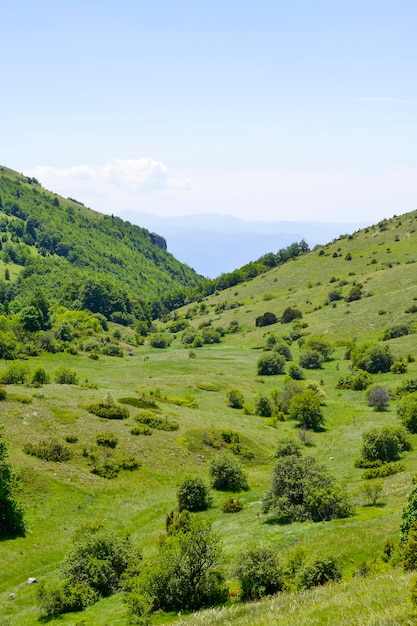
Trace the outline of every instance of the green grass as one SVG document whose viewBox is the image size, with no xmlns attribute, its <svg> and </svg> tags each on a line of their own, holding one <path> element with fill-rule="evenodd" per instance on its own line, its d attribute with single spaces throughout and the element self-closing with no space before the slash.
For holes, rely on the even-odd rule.
<svg viewBox="0 0 417 626">
<path fill-rule="evenodd" d="M 417 296 L 414 259 L 414 214 L 392 220 L 386 232 L 376 228 L 333 242 L 253 280 L 205 299 L 208 313 L 199 313 L 189 321 L 194 327 L 210 319 L 214 327 L 237 320 L 243 331 L 225 336 L 218 345 L 195 349 L 196 358 L 189 358 L 189 350 L 181 345 L 179 332 L 168 350 L 152 349 L 148 343 L 133 348 L 133 356 L 116 358 L 101 355 L 97 362 L 84 354 L 43 354 L 26 360 L 31 371 L 42 365 L 50 375 L 62 364 L 77 371 L 79 386 L 50 384 L 37 389 L 18 385 L 7 386 L 8 398 L 1 404 L 4 439 L 9 443 L 10 462 L 22 472 L 21 499 L 27 513 L 28 529 L 27 537 L 0 542 L 1 570 L 7 574 L 0 577 L 0 621 L 10 616 L 10 625 L 27 626 L 37 623 L 36 586 L 25 584 L 29 575 L 50 581 L 58 576 L 58 567 L 70 547 L 72 531 L 85 522 L 100 519 L 132 533 L 146 557 L 156 552 L 159 535 L 165 531 L 165 515 L 176 506 L 176 490 L 184 475 L 198 473 L 208 478 L 208 466 L 218 450 L 205 444 L 206 438 L 230 429 L 238 433 L 242 446 L 253 451 L 253 459 L 240 458 L 248 475 L 250 490 L 239 495 L 245 508 L 232 516 L 222 513 L 221 506 L 228 494 L 215 492 L 213 508 L 201 515 L 210 519 L 221 536 L 229 568 L 247 545 L 260 542 L 277 547 L 282 554 L 299 543 L 312 552 L 332 553 L 342 563 L 343 583 L 301 594 L 284 594 L 257 604 L 232 606 L 187 617 L 156 616 L 154 623 L 215 624 L 408 624 L 414 619 L 408 597 L 409 576 L 399 570 L 378 571 L 367 579 L 351 578 L 362 562 L 377 562 L 387 538 L 397 541 L 403 506 L 417 470 L 417 435 L 411 436 L 415 449 L 403 456 L 405 471 L 385 479 L 380 505 L 366 507 L 360 492 L 363 471 L 353 466 L 359 453 L 362 433 L 370 427 L 398 423 L 394 399 L 386 412 L 378 413 L 367 405 L 365 392 L 336 389 L 338 377 L 350 375 L 349 361 L 343 358 L 347 340 L 377 340 L 386 326 L 417 317 L 405 312 Z M 282 338 L 292 328 L 292 324 L 255 328 L 255 317 L 272 310 L 278 317 L 289 304 L 303 311 L 304 333 L 325 335 L 337 346 L 331 360 L 319 370 L 306 371 L 306 378 L 316 382 L 324 392 L 325 431 L 311 434 L 306 453 L 313 455 L 346 487 L 357 507 L 353 517 L 324 523 L 299 523 L 286 526 L 267 525 L 261 511 L 261 502 L 269 486 L 277 437 L 299 433 L 291 421 L 276 422 L 274 427 L 265 419 L 228 407 L 227 390 L 238 387 L 252 406 L 258 394 L 266 394 L 281 387 L 286 376 L 258 377 L 255 366 L 270 333 Z M 142 466 L 133 472 L 123 471 L 113 481 L 93 475 L 83 449 L 94 444 L 97 433 L 110 429 L 118 438 L 117 453 L 138 458 Z M 99 602 L 80 615 L 64 616 L 50 624 L 127 624 L 126 610 L 120 595 Z M 74 458 L 64 463 L 44 462 L 23 452 L 23 444 L 49 437 L 64 442 L 67 435 L 77 435 L 78 441 L 70 445 Z M 155 400 L 162 418 L 178 422 L 178 431 L 153 430 L 151 438 L 130 435 L 137 414 L 145 408 L 135 401 L 143 397 Z M 115 399 L 129 399 L 129 419 L 108 421 L 88 413 L 89 404 L 105 401 L 109 393 Z M 338 301 L 336 308 L 325 304 L 328 292 L 345 279 L 349 284 L 340 287 L 346 294 L 355 279 L 371 294 L 355 302 Z M 409 363 L 407 374 L 375 374 L 374 383 L 393 388 L 408 377 L 417 377 L 417 361 Z M 417 333 L 386 342 L 396 355 L 417 354 Z M 217 303 L 239 301 L 242 306 L 215 313 Z M 293 363 L 298 363 L 300 346 L 292 342 Z M 186 406 L 188 398 L 194 398 L 199 407 Z M 180 318 L 195 304 L 176 312 Z M 16 593 L 16 600 L 8 600 L 9 593 Z M 353 260 L 344 260 L 349 250 Z M 8 363 L 0 363 L 0 374 Z M 166 326 L 158 321 L 159 331 Z"/>
</svg>

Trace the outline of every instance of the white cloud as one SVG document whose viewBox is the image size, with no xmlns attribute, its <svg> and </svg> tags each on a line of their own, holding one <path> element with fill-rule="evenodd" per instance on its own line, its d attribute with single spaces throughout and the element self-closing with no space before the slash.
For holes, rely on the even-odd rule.
<svg viewBox="0 0 417 626">
<path fill-rule="evenodd" d="M 27 171 L 27 175 L 36 177 L 41 182 L 43 186 L 65 196 L 73 197 L 98 210 L 117 212 L 126 208 L 133 208 L 142 202 L 145 196 L 158 194 L 162 195 L 174 193 L 192 191 L 193 186 L 189 179 L 176 177 L 172 175 L 166 164 L 148 157 L 143 157 L 136 159 L 116 159 L 99 166 L 80 165 L 63 168 L 51 166 L 39 166 Z"/>
</svg>

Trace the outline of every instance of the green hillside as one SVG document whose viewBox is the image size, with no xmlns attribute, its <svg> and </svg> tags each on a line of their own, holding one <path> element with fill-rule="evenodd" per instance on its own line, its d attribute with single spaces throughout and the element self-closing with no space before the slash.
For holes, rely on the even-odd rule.
<svg viewBox="0 0 417 626">
<path fill-rule="evenodd" d="M 198 284 L 201 280 L 192 269 L 182 264 L 166 251 L 166 242 L 162 237 L 114 216 L 104 215 L 87 208 L 75 199 L 65 199 L 44 189 L 36 179 L 23 176 L 3 166 L 0 170 L 0 227 L 2 235 L 2 275 L 7 268 L 11 281 L 16 280 L 16 293 L 22 297 L 39 285 L 46 289 L 56 301 L 72 305 L 77 298 L 75 292 L 80 290 L 87 279 L 105 279 L 130 300 L 133 308 L 136 300 L 145 299 L 181 285 L 190 286 Z"/>
<path fill-rule="evenodd" d="M 41 324 L 42 293 L 32 302 L 23 288 L 15 304 L 10 298 L 1 318 L 3 342 L 22 340 L 1 366 L 3 439 L 8 445 L 8 462 L 21 473 L 21 491 L 15 494 L 25 513 L 25 536 L 5 537 L 0 543 L 2 569 L 0 615 L 4 624 L 27 626 L 47 620 L 52 624 L 130 624 L 129 607 L 159 609 L 149 617 L 141 616 L 142 624 L 408 624 L 415 620 L 409 587 L 414 575 L 411 568 L 405 571 L 400 543 L 402 514 L 417 471 L 417 431 L 408 420 L 409 433 L 399 435 L 400 415 L 417 386 L 417 288 L 415 274 L 417 212 L 393 218 L 300 255 L 251 279 L 194 301 L 155 320 L 146 337 L 111 314 L 104 320 L 90 311 L 64 307 L 46 281 L 40 282 L 48 307 L 49 329 L 28 330 L 29 306 L 35 308 Z M 161 585 L 159 600 L 152 595 L 149 581 L 166 575 L 191 531 L 186 526 L 167 534 L 167 514 L 178 513 L 177 490 L 188 475 L 211 481 L 210 471 L 225 453 L 241 465 L 250 489 L 212 489 L 212 506 L 192 515 L 191 529 L 211 523 L 228 594 L 219 607 L 192 613 L 161 599 L 170 585 Z M 99 521 L 117 533 L 127 532 L 144 557 L 122 592 L 111 593 L 79 611 L 45 618 L 38 599 L 38 588 L 63 584 L 61 565 L 74 545 L 73 534 L 81 525 Z M 278 466 L 277 447 L 287 437 L 312 467 L 317 461 L 336 482 L 323 478 L 319 489 L 308 494 L 309 509 L 281 500 L 267 511 L 265 502 L 274 468 Z M 266 548 L 279 562 L 281 592 L 256 603 L 243 602 L 243 590 L 236 567 L 248 549 Z M 393 461 L 364 463 L 363 433 L 393 426 Z M 309 589 L 313 569 L 319 565 L 337 573 L 332 584 Z M 24 275 L 27 266 L 8 264 L 13 284 L 19 289 L 18 271 Z M 222 511 L 230 495 L 243 506 L 237 513 Z M 274 356 L 280 374 L 267 375 L 259 362 L 269 363 Z M 31 255 L 48 264 L 56 255 L 43 256 L 37 245 L 30 244 Z M 315 411 L 302 413 L 296 397 L 306 398 Z M 339 498 L 345 492 L 351 506 L 341 514 Z M 44 190 L 20 180 L 29 195 Z M 240 401 L 238 409 L 230 406 L 231 390 Z M 60 462 L 44 459 L 63 450 Z M 78 220 L 86 210 L 74 204 Z M 308 419 L 320 415 L 317 429 Z M 100 225 L 112 219 L 96 216 Z M 102 234 L 90 229 L 100 244 Z M 30 343 L 35 349 L 23 351 L 22 346 Z M 381 406 L 370 400 L 384 397 Z M 365 479 L 367 471 L 378 477 Z M 26 584 L 34 576 L 39 583 Z"/>
</svg>

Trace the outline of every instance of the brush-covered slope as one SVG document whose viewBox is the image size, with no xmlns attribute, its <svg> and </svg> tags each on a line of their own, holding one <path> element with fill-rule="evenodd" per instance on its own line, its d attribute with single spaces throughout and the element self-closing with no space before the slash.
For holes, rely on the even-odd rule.
<svg viewBox="0 0 417 626">
<path fill-rule="evenodd" d="M 48 291 L 57 301 L 64 300 L 66 304 L 77 298 L 75 293 L 88 278 L 100 276 L 127 292 L 131 298 L 147 298 L 179 286 L 197 285 L 201 278 L 190 268 L 182 264 L 166 251 L 166 242 L 162 237 L 124 221 L 117 217 L 104 215 L 90 209 L 73 199 L 65 199 L 44 189 L 36 179 L 26 177 L 2 166 L 0 170 L 0 217 L 2 276 L 7 269 L 9 278 L 16 281 L 15 291 L 24 294 L 40 286 Z"/>
<path fill-rule="evenodd" d="M 248 476 L 249 490 L 238 493 L 214 490 L 212 508 L 195 516 L 212 522 L 221 539 L 226 575 L 234 606 L 195 615 L 159 614 L 151 618 L 153 623 L 208 624 L 391 624 L 414 623 L 408 588 L 412 575 L 382 557 L 388 538 L 397 556 L 402 512 L 417 471 L 417 434 L 408 433 L 411 446 L 395 464 L 396 473 L 378 479 L 383 488 L 374 504 L 367 495 L 367 486 L 372 483 L 354 462 L 361 455 L 362 435 L 371 428 L 400 425 L 396 389 L 417 382 L 416 286 L 417 213 L 409 213 L 321 246 L 259 276 L 170 313 L 138 346 L 130 328 L 111 323 L 87 341 L 60 334 L 60 346 L 76 348 L 65 352 L 42 352 L 21 362 L 1 363 L 0 380 L 17 364 L 26 371 L 24 384 L 6 384 L 7 397 L 1 402 L 4 440 L 9 443 L 9 460 L 22 474 L 22 487 L 19 497 L 26 513 L 27 535 L 0 542 L 3 572 L 0 588 L 3 599 L 0 616 L 12 625 L 32 626 L 40 616 L 35 586 L 24 583 L 31 575 L 50 584 L 60 579 L 59 565 L 70 549 L 73 531 L 87 522 L 99 520 L 118 530 L 129 532 L 142 551 L 146 563 L 158 553 L 167 514 L 177 507 L 177 488 L 186 475 L 199 475 L 209 481 L 209 466 L 224 449 L 235 456 Z M 277 441 L 287 435 L 302 443 L 302 456 L 312 456 L 327 467 L 339 487 L 345 489 L 355 509 L 351 516 L 341 519 L 273 524 L 261 505 L 269 488 L 276 459 Z M 238 603 L 239 586 L 233 572 L 240 555 L 253 544 L 276 548 L 284 568 L 301 547 L 308 560 L 320 554 L 335 557 L 342 573 L 342 583 L 298 594 L 291 589 L 257 605 Z M 354 347 L 366 342 L 391 355 L 395 368 L 369 374 L 373 384 L 389 391 L 387 404 L 381 412 L 369 405 L 367 391 L 351 389 L 345 382 L 358 373 L 351 359 Z M 121 592 L 90 605 L 82 614 L 69 614 L 50 620 L 50 624 L 129 624 L 129 617 Z M 300 428 L 297 417 L 286 412 L 282 399 L 293 382 L 318 394 L 324 425 L 316 430 Z M 312 341 L 326 339 L 330 354 L 316 369 L 301 368 L 302 380 L 287 377 Z M 46 461 L 30 453 L 35 445 L 50 438 L 70 449 L 71 457 L 62 462 Z M 263 375 L 258 372 L 258 360 L 285 346 L 288 354 L 280 375 Z M 109 420 L 91 412 L 91 404 L 112 404 L 130 410 L 125 419 Z M 223 512 L 224 503 L 230 495 L 240 499 L 244 509 L 233 514 Z M 59 384 L 62 365 L 76 372 L 77 384 Z M 227 395 L 233 388 L 243 395 L 244 408 L 231 408 Z M 259 415 L 260 398 L 272 403 L 272 416 Z M 31 383 L 39 366 L 49 375 L 49 382 Z M 103 434 L 117 437 L 117 447 L 102 447 Z M 100 348 L 110 344 L 118 348 L 119 358 L 113 358 Z"/>
</svg>

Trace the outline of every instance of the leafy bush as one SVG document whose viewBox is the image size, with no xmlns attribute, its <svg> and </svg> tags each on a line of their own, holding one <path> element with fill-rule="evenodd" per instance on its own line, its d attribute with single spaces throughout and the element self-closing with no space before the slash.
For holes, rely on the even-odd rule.
<svg viewBox="0 0 417 626">
<path fill-rule="evenodd" d="M 382 493 L 383 489 L 383 485 L 382 481 L 378 480 L 374 480 L 368 482 L 361 486 L 360 492 L 364 497 L 368 505 L 375 506 L 377 503 Z"/>
<path fill-rule="evenodd" d="M 249 601 L 258 600 L 264 597 L 278 592 L 282 590 L 284 582 L 284 578 L 277 551 L 272 548 L 262 546 L 250 547 L 245 553 L 241 554 L 236 567 L 234 573 L 240 584 L 241 593 L 240 594 L 242 601 Z"/>
<path fill-rule="evenodd" d="M 1 373 L 0 378 L 0 384 L 24 384 L 27 382 L 29 375 L 29 369 L 26 364 L 17 362 L 13 362 Z"/>
<path fill-rule="evenodd" d="M 407 362 L 404 358 L 393 362 L 393 363 L 390 368 L 390 372 L 397 374 L 402 374 L 407 372 Z"/>
<path fill-rule="evenodd" d="M 210 524 L 205 520 L 190 518 L 185 525 L 173 530 L 160 542 L 158 556 L 142 567 L 138 577 L 127 582 L 127 601 L 133 613 L 135 599 L 139 598 L 139 617 L 143 616 L 144 598 L 150 600 L 150 610 L 174 611 L 178 612 L 184 610 L 195 611 L 200 608 L 224 603 L 229 598 L 222 570 L 223 557 L 219 537 L 211 528 Z"/>
<path fill-rule="evenodd" d="M 113 433 L 109 432 L 101 432 L 96 435 L 96 444 L 105 447 L 113 448 L 114 449 L 117 445 L 118 441 L 118 437 Z"/>
<path fill-rule="evenodd" d="M 398 323 L 386 328 L 383 333 L 382 341 L 386 341 L 390 339 L 399 337 L 407 335 L 411 332 L 411 326 L 407 323 Z"/>
<path fill-rule="evenodd" d="M 299 364 L 302 368 L 309 369 L 320 369 L 324 360 L 324 359 L 321 353 L 315 350 L 303 350 L 300 355 L 299 360 Z"/>
<path fill-rule="evenodd" d="M 0 539 L 12 538 L 25 535 L 25 523 L 24 512 L 16 498 L 16 492 L 19 486 L 19 478 L 11 466 L 6 459 L 8 455 L 7 445 L 0 434 Z"/>
<path fill-rule="evenodd" d="M 350 351 L 350 357 L 355 368 L 363 370 L 371 374 L 373 374 L 389 372 L 394 360 L 388 345 L 384 347 L 369 343 L 354 345 Z"/>
<path fill-rule="evenodd" d="M 285 365 L 285 359 L 280 355 L 276 353 L 271 354 L 266 354 L 261 356 L 258 361 L 257 365 L 257 369 L 258 375 L 276 375 L 284 373 Z"/>
<path fill-rule="evenodd" d="M 88 406 L 87 409 L 89 412 L 99 417 L 109 419 L 127 419 L 129 416 L 129 411 L 126 407 L 120 406 L 106 402 L 102 402 L 100 403 L 94 403 Z"/>
<path fill-rule="evenodd" d="M 267 312 L 262 315 L 258 316 L 255 321 L 255 325 L 258 327 L 261 327 L 274 324 L 278 322 L 276 315 L 271 312 Z"/>
<path fill-rule="evenodd" d="M 302 312 L 296 308 L 292 307 L 287 307 L 283 312 L 280 319 L 281 323 L 289 323 L 294 320 L 302 318 Z"/>
<path fill-rule="evenodd" d="M 39 366 L 34 370 L 32 374 L 31 381 L 32 385 L 40 385 L 47 384 L 50 382 L 50 378 L 44 367 Z"/>
<path fill-rule="evenodd" d="M 113 343 L 109 343 L 104 345 L 101 349 L 101 353 L 104 355 L 118 357 L 123 357 L 124 355 L 123 349 L 119 346 Z"/>
<path fill-rule="evenodd" d="M 362 441 L 361 455 L 364 460 L 368 462 L 380 461 L 383 463 L 388 463 L 399 459 L 402 451 L 409 450 L 411 445 L 403 428 L 391 426 L 370 429 L 362 434 Z"/>
<path fill-rule="evenodd" d="M 288 376 L 294 380 L 303 380 L 304 378 L 304 374 L 303 369 L 295 364 L 291 364 L 288 369 Z"/>
<path fill-rule="evenodd" d="M 397 410 L 398 414 L 401 419 L 402 424 L 409 432 L 413 433 L 417 433 L 417 391 L 404 396 L 400 399 L 397 406 Z"/>
<path fill-rule="evenodd" d="M 276 458 L 281 458 L 290 456 L 302 457 L 302 444 L 296 439 L 292 437 L 282 437 L 278 440 L 276 452 L 275 454 Z"/>
<path fill-rule="evenodd" d="M 178 503 L 180 511 L 187 510 L 192 512 L 197 511 L 204 511 L 211 507 L 212 499 L 209 487 L 200 476 L 190 477 L 184 479 L 179 488 L 177 494 Z"/>
<path fill-rule="evenodd" d="M 289 347 L 286 343 L 281 342 L 277 343 L 276 343 L 274 347 L 274 351 L 283 356 L 286 361 L 291 361 L 292 359 L 292 355 Z"/>
<path fill-rule="evenodd" d="M 255 414 L 264 417 L 272 417 L 272 406 L 271 402 L 267 396 L 261 395 L 255 401 Z"/>
<path fill-rule="evenodd" d="M 212 482 L 212 488 L 219 490 L 230 490 L 234 491 L 247 490 L 248 486 L 247 478 L 238 460 L 228 453 L 224 452 L 214 458 L 211 463 L 209 470 L 210 477 Z"/>
<path fill-rule="evenodd" d="M 65 437 L 65 441 L 68 443 L 74 444 L 78 442 L 78 436 L 74 435 L 66 435 Z"/>
<path fill-rule="evenodd" d="M 78 385 L 78 380 L 76 372 L 65 366 L 60 366 L 55 372 L 55 382 L 59 384 Z"/>
<path fill-rule="evenodd" d="M 307 350 L 311 350 L 319 353 L 323 356 L 323 361 L 328 361 L 334 351 L 334 347 L 329 340 L 323 337 L 318 336 L 314 337 L 311 337 L 306 340 L 304 347 Z"/>
<path fill-rule="evenodd" d="M 300 393 L 296 393 L 291 399 L 288 411 L 290 418 L 296 420 L 299 426 L 307 429 L 316 430 L 320 429 L 325 424 L 325 419 L 321 407 L 321 400 L 317 393 L 312 389 L 306 389 Z"/>
<path fill-rule="evenodd" d="M 325 467 L 321 465 L 311 456 L 301 457 L 293 455 L 280 457 L 274 469 L 270 489 L 263 501 L 263 513 L 271 513 L 269 521 L 276 523 L 287 523 L 306 520 L 319 521 L 348 517 L 352 512 L 352 508 L 344 491 L 334 485 L 334 480 L 328 473 Z"/>
<path fill-rule="evenodd" d="M 338 388 L 343 388 L 347 389 L 358 390 L 358 391 L 367 389 L 373 383 L 373 379 L 369 372 L 361 371 L 355 376 L 340 377 L 336 386 Z"/>
<path fill-rule="evenodd" d="M 62 462 L 67 461 L 72 458 L 72 451 L 65 445 L 51 438 L 51 439 L 42 440 L 37 443 L 26 443 L 23 447 L 24 452 L 32 456 L 35 456 L 43 460 L 57 462 Z"/>
<path fill-rule="evenodd" d="M 136 457 L 132 456 L 127 456 L 129 457 L 121 457 L 119 460 L 119 465 L 120 469 L 131 471 L 138 469 L 141 465 L 141 462 Z"/>
<path fill-rule="evenodd" d="M 140 424 L 142 425 L 140 425 L 134 426 L 130 431 L 131 434 L 136 436 L 139 435 L 146 435 L 144 436 L 152 435 L 152 430 L 149 426 Z"/>
<path fill-rule="evenodd" d="M 141 558 L 139 552 L 132 544 L 130 538 L 111 530 L 107 529 L 100 523 L 91 523 L 81 527 L 73 535 L 73 546 L 61 567 L 63 578 L 61 585 L 49 589 L 43 586 L 40 588 L 38 596 L 43 613 L 49 616 L 72 611 L 78 611 L 95 602 L 101 597 L 107 597 L 120 589 L 123 575 L 128 569 L 131 575 L 138 572 L 139 565 Z"/>
<path fill-rule="evenodd" d="M 173 431 L 178 430 L 179 426 L 178 422 L 173 420 L 169 420 L 156 415 L 150 411 L 143 411 L 137 415 L 135 419 L 140 423 L 155 429 L 169 431 Z"/>
<path fill-rule="evenodd" d="M 243 408 L 244 400 L 244 396 L 242 392 L 238 389 L 232 389 L 227 392 L 227 394 L 228 402 L 230 407 L 237 409 L 239 409 Z"/>
<path fill-rule="evenodd" d="M 297 586 L 298 590 L 306 590 L 317 586 L 324 585 L 329 582 L 339 582 L 341 579 L 341 571 L 335 559 L 331 556 L 320 556 L 315 558 L 312 562 L 307 564 L 301 568 L 297 575 Z"/>
<path fill-rule="evenodd" d="M 244 506 L 241 500 L 237 498 L 230 496 L 228 499 L 223 502 L 222 507 L 222 511 L 225 513 L 236 513 L 241 511 L 244 507 Z"/>
<path fill-rule="evenodd" d="M 0 401 L 3 401 L 7 399 L 7 392 L 5 388 L 5 387 L 0 386 Z"/>
<path fill-rule="evenodd" d="M 157 336 L 152 337 L 150 343 L 153 348 L 157 348 L 164 349 L 170 346 L 170 339 L 161 335 L 159 335 Z"/>
<path fill-rule="evenodd" d="M 411 394 L 412 393 L 417 392 L 417 378 L 410 378 L 405 381 L 398 386 L 394 391 L 394 396 L 399 398 L 407 394 Z"/>
<path fill-rule="evenodd" d="M 118 399 L 118 402 L 122 404 L 127 404 L 134 407 L 138 408 L 151 409 L 156 412 L 160 410 L 155 400 L 152 398 L 145 397 L 145 394 L 140 397 L 123 397 Z"/>
<path fill-rule="evenodd" d="M 365 469 L 362 475 L 363 479 L 374 479 L 387 477 L 404 471 L 404 465 L 401 463 L 397 463 L 389 462 L 376 467 L 372 467 Z"/>
</svg>

